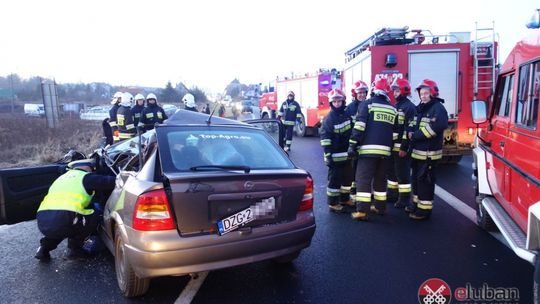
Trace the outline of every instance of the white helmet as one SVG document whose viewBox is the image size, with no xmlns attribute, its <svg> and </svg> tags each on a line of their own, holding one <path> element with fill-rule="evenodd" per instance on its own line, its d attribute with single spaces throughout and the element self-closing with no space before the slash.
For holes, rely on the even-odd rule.
<svg viewBox="0 0 540 304">
<path fill-rule="evenodd" d="M 145 98 L 142 94 L 138 93 L 137 95 L 136 93 L 134 100 L 136 101 L 141 100 L 145 100 Z"/>
<path fill-rule="evenodd" d="M 114 105 L 115 104 L 120 101 L 118 100 L 122 97 L 123 93 L 118 91 L 118 92 L 115 93 L 112 98 L 111 103 L 112 104 Z"/>
<path fill-rule="evenodd" d="M 194 108 L 196 106 L 195 101 L 195 99 L 193 95 L 189 93 L 185 95 L 184 96 L 182 100 L 184 103 L 186 107 Z"/>
<path fill-rule="evenodd" d="M 124 92 L 126 93 L 123 93 L 121 102 L 120 103 L 121 106 L 128 106 L 130 107 L 132 103 L 133 99 L 133 95 L 128 92 Z"/>
<path fill-rule="evenodd" d="M 151 99 L 154 99 L 156 102 L 157 104 L 157 98 L 155 94 L 153 93 L 149 93 L 146 98 L 147 101 Z"/>
</svg>

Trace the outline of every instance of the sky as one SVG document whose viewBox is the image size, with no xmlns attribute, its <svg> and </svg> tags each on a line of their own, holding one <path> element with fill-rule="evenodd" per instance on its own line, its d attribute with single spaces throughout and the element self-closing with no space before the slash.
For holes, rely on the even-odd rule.
<svg viewBox="0 0 540 304">
<path fill-rule="evenodd" d="M 195 85 L 214 93 L 223 91 L 227 84 L 237 77 L 242 83 L 267 83 L 279 76 L 301 73 L 313 72 L 320 68 L 343 68 L 344 53 L 383 27 L 404 27 L 426 29 L 435 34 L 446 34 L 450 32 L 471 32 L 474 38 L 475 21 L 481 27 L 491 27 L 492 21 L 499 36 L 501 63 L 518 40 L 535 30 L 526 29 L 525 24 L 540 5 L 539 0 L 524 0 L 502 1 L 497 0 L 407 1 L 363 1 L 345 0 L 313 1 L 283 0 L 264 1 L 223 0 L 131 1 L 109 0 L 77 1 L 5 0 L 0 3 L 0 76 L 16 73 L 23 77 L 40 76 L 56 79 L 58 83 L 79 82 L 106 82 L 114 85 L 162 87 L 169 81 L 175 84 L 181 81 L 190 87 Z"/>
</svg>

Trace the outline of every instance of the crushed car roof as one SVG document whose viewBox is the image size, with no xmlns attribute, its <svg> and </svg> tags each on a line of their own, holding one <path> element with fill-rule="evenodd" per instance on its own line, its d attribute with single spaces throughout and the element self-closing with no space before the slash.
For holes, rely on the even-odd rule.
<svg viewBox="0 0 540 304">
<path fill-rule="evenodd" d="M 202 125 L 201 124 L 206 125 L 210 115 L 202 113 L 180 109 L 179 109 L 164 122 L 164 125 L 192 124 Z M 211 124 L 222 125 L 246 125 L 246 124 L 235 120 L 219 117 L 220 116 L 213 115 L 211 119 Z"/>
</svg>

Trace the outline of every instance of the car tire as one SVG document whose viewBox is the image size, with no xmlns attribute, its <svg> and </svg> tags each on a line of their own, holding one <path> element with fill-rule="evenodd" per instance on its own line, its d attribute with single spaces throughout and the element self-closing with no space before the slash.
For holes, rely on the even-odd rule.
<svg viewBox="0 0 540 304">
<path fill-rule="evenodd" d="M 149 287 L 150 279 L 138 277 L 131 266 L 125 253 L 125 245 L 118 227 L 115 231 L 115 256 L 114 256 L 117 281 L 119 287 L 122 293 L 125 297 L 134 297 L 142 295 L 146 293 Z"/>
<path fill-rule="evenodd" d="M 487 231 L 496 231 L 497 227 L 493 220 L 486 210 L 484 206 L 482 205 L 482 201 L 485 197 L 485 195 L 477 193 L 476 198 L 476 222 L 478 226 Z"/>
<path fill-rule="evenodd" d="M 273 259 L 273 262 L 279 264 L 286 264 L 291 263 L 300 255 L 301 251 L 297 251 L 286 255 L 280 256 Z"/>
<path fill-rule="evenodd" d="M 302 114 L 301 119 L 301 120 L 299 124 L 295 124 L 294 130 L 295 130 L 296 135 L 301 137 L 305 137 L 308 135 L 307 130 L 307 129 L 304 116 Z"/>
</svg>

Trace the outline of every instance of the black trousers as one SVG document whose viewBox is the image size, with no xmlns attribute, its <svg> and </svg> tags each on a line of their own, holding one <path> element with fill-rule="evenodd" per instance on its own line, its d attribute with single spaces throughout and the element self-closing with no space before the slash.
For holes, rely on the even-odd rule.
<svg viewBox="0 0 540 304">
<path fill-rule="evenodd" d="M 382 157 L 360 157 L 357 162 L 356 177 L 355 177 L 357 189 L 356 196 L 355 198 L 357 211 L 368 213 L 370 209 L 372 193 L 374 199 L 375 207 L 381 210 L 384 210 L 386 206 L 386 192 L 387 188 L 386 169 L 387 162 L 386 158 L 381 156 Z"/>
<path fill-rule="evenodd" d="M 411 188 L 411 159 L 409 155 L 403 157 L 399 157 L 399 152 L 392 152 L 392 155 L 389 159 L 387 171 L 388 185 L 388 196 L 393 195 L 398 195 L 400 199 L 406 200 L 410 198 Z"/>
<path fill-rule="evenodd" d="M 421 160 L 413 159 L 411 164 L 412 170 L 412 186 L 413 194 L 415 197 L 414 202 L 416 205 L 415 214 L 430 216 L 433 207 L 436 176 L 435 174 L 438 161 L 434 160 Z"/>
<path fill-rule="evenodd" d="M 292 143 L 293 132 L 294 130 L 294 125 L 284 125 L 285 129 L 285 142 L 287 147 L 290 147 Z"/>
<path fill-rule="evenodd" d="M 37 213 L 37 220 L 38 228 L 44 236 L 40 241 L 40 245 L 46 250 L 49 251 L 55 249 L 64 239 L 68 238 L 68 248 L 74 249 L 81 248 L 86 237 L 95 232 L 99 222 L 100 216 L 95 212 L 90 215 L 82 215 L 75 212 L 62 210 L 45 210 Z"/>
<path fill-rule="evenodd" d="M 327 201 L 329 205 L 335 205 L 341 202 L 346 202 L 350 200 L 351 189 L 351 185 L 353 178 L 353 174 L 351 162 L 352 161 L 348 160 L 347 161 L 336 163 L 329 167 L 328 173 L 327 196 Z"/>
</svg>

